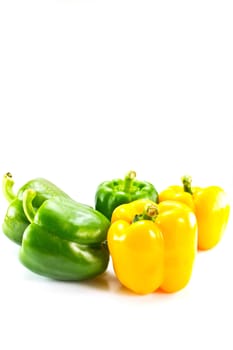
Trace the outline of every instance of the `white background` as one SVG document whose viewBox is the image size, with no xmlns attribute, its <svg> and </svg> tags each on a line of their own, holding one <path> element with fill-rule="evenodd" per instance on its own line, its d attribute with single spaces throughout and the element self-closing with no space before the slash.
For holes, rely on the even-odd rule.
<svg viewBox="0 0 233 350">
<path fill-rule="evenodd" d="M 79 201 L 93 205 L 96 187 L 102 181 L 124 176 L 128 170 L 135 169 L 139 179 L 153 182 L 159 191 L 171 184 L 178 184 L 182 175 L 187 173 L 193 176 L 193 184 L 203 186 L 215 184 L 223 187 L 229 195 L 229 201 L 233 199 L 232 135 L 233 57 L 233 16 L 232 1 L 178 1 L 96 0 L 50 1 L 0 0 L 0 174 L 10 171 L 14 175 L 16 189 L 30 179 L 42 176 L 52 181 Z M 162 349 L 233 349 L 233 299 L 232 275 L 233 265 L 232 222 L 230 222 L 221 243 L 211 251 L 198 254 L 191 281 L 185 289 L 178 293 L 170 295 L 156 293 L 145 296 L 134 295 L 122 288 L 115 278 L 110 264 L 107 272 L 98 279 L 87 283 L 66 283 L 52 281 L 36 275 L 25 269 L 18 261 L 18 247 L 1 234 L 0 239 L 0 349 L 14 349 Z M 0 195 L 0 213 L 2 222 L 8 204 Z"/>
</svg>

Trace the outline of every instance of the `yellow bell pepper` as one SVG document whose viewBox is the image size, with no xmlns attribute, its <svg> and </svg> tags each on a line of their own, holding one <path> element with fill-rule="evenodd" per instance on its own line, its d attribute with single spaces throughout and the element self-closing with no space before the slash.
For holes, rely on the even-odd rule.
<svg viewBox="0 0 233 350">
<path fill-rule="evenodd" d="M 165 201 L 157 206 L 152 200 L 140 199 L 127 204 L 120 205 L 113 212 L 110 226 L 107 237 L 110 254 L 112 258 L 113 266 L 116 275 L 120 282 L 126 287 L 136 293 L 143 294 L 147 294 L 155 291 L 159 288 L 166 292 L 175 292 L 185 287 L 190 280 L 197 249 L 197 225 L 195 216 L 191 209 L 184 204 L 173 201 Z"/>
<path fill-rule="evenodd" d="M 170 186 L 159 194 L 159 202 L 162 202 L 166 200 L 173 200 L 185 203 L 193 210 L 196 216 L 198 225 L 198 250 L 207 250 L 212 248 L 218 244 L 226 228 L 229 217 L 230 210 L 230 206 L 227 199 L 227 196 L 223 189 L 217 186 L 209 186 L 204 188 L 196 187 L 191 187 L 192 178 L 188 176 L 182 177 L 183 186 Z"/>
</svg>

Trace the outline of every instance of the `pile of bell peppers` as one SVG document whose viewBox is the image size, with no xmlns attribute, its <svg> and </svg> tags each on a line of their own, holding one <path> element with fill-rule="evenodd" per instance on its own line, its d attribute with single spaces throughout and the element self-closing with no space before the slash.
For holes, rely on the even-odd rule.
<svg viewBox="0 0 233 350">
<path fill-rule="evenodd" d="M 184 288 L 190 281 L 198 250 L 209 250 L 219 243 L 228 223 L 230 207 L 225 191 L 217 186 L 210 186 L 205 188 L 193 187 L 191 176 L 183 176 L 181 185 L 170 186 L 159 193 L 151 182 L 137 180 L 135 171 L 131 171 L 122 179 L 115 179 L 98 184 L 94 198 L 94 207 L 76 201 L 53 183 L 43 178 L 37 178 L 30 180 L 15 193 L 13 176 L 8 172 L 3 178 L 3 195 L 9 203 L 2 226 L 3 233 L 11 240 L 19 245 L 19 260 L 28 270 L 51 279 L 80 281 L 94 278 L 106 271 L 111 257 L 115 276 L 123 286 L 138 294 L 147 294 L 159 290 L 169 293 L 174 293 Z"/>
</svg>

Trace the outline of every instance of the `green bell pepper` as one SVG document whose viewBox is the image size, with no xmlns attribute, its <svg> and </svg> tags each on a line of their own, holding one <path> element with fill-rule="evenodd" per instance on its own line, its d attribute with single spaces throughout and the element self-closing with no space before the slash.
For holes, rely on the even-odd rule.
<svg viewBox="0 0 233 350">
<path fill-rule="evenodd" d="M 94 209 L 86 205 L 64 198 L 51 198 L 43 202 L 41 206 L 37 209 L 33 207 L 33 201 L 36 195 L 35 191 L 29 189 L 24 192 L 23 199 L 23 208 L 28 219 L 31 223 L 26 229 L 24 233 L 19 255 L 20 260 L 24 266 L 35 273 L 51 278 L 61 280 L 83 280 L 92 278 L 104 272 L 107 268 L 109 260 L 109 253 L 106 241 L 107 233 L 110 223 L 106 217 Z"/>
<path fill-rule="evenodd" d="M 48 180 L 41 178 L 37 178 L 32 180 L 28 182 L 23 186 L 19 189 L 16 195 L 13 190 L 14 182 L 11 173 L 6 173 L 3 178 L 3 193 L 9 204 L 2 226 L 2 230 L 6 236 L 17 244 L 21 244 L 23 234 L 26 228 L 30 223 L 27 218 L 24 212 L 22 202 L 23 194 L 25 190 L 30 188 L 35 190 L 37 194 L 33 202 L 34 207 L 39 207 L 46 199 L 57 196 L 64 198 L 70 198 L 68 195 Z"/>
<path fill-rule="evenodd" d="M 135 171 L 131 171 L 126 175 L 125 179 L 115 179 L 111 181 L 106 181 L 100 184 L 97 188 L 95 196 L 95 209 L 102 213 L 110 220 L 112 215 L 113 210 L 119 205 L 128 203 L 141 198 L 149 199 L 157 203 L 158 201 L 158 193 L 154 186 L 150 183 L 145 181 L 140 181 L 135 179 L 136 175 Z"/>
</svg>

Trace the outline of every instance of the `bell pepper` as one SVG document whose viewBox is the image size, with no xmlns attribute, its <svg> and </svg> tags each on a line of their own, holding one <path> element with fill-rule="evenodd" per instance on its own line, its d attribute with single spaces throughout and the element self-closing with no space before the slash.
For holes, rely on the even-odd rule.
<svg viewBox="0 0 233 350">
<path fill-rule="evenodd" d="M 198 250 L 207 250 L 213 248 L 219 243 L 226 228 L 229 219 L 230 207 L 225 191 L 221 187 L 215 186 L 210 186 L 202 188 L 200 187 L 192 187 L 192 178 L 189 176 L 184 176 L 182 179 L 183 186 L 170 186 L 159 194 L 159 202 L 166 200 L 175 200 L 187 204 L 194 212 L 196 216 L 198 225 Z"/>
<path fill-rule="evenodd" d="M 107 232 L 110 224 L 109 220 L 103 215 L 87 205 L 81 204 L 66 198 L 57 197 L 48 199 L 42 203 L 39 208 L 34 208 L 33 203 L 36 193 L 34 190 L 27 189 L 23 195 L 23 206 L 26 216 L 31 223 L 24 232 L 19 255 L 20 260 L 24 266 L 35 273 L 54 279 L 61 280 L 74 280 L 78 281 L 92 278 L 104 272 L 108 266 L 109 258 L 109 252 L 106 243 Z"/>
<path fill-rule="evenodd" d="M 158 205 L 150 200 L 142 199 L 118 206 L 113 212 L 110 226 L 107 237 L 110 254 L 112 258 L 113 266 L 116 276 L 123 285 L 132 291 L 139 294 L 147 294 L 160 289 L 166 292 L 170 293 L 179 291 L 187 285 L 191 277 L 197 249 L 197 225 L 195 216 L 191 209 L 184 204 L 173 201 L 164 201 Z"/>
<path fill-rule="evenodd" d="M 150 183 L 146 181 L 140 181 L 136 179 L 136 171 L 130 171 L 125 177 L 124 179 L 115 179 L 110 181 L 106 181 L 100 184 L 97 188 L 95 196 L 95 208 L 106 216 L 110 221 L 113 210 L 118 206 L 122 204 L 131 202 L 135 200 L 144 198 L 149 199 L 155 202 L 158 202 L 158 193 L 154 186 Z"/>
<path fill-rule="evenodd" d="M 2 230 L 6 236 L 17 244 L 21 244 L 23 234 L 26 228 L 30 224 L 24 212 L 22 202 L 23 194 L 25 190 L 29 188 L 34 189 L 37 193 L 33 203 L 34 207 L 39 207 L 46 199 L 57 196 L 64 198 L 70 198 L 69 196 L 55 185 L 49 181 L 43 178 L 38 178 L 31 180 L 25 184 L 19 189 L 16 195 L 13 190 L 14 182 L 12 175 L 8 173 L 3 176 L 3 193 L 9 204 L 2 226 Z"/>
</svg>

